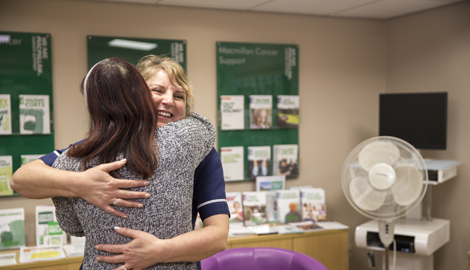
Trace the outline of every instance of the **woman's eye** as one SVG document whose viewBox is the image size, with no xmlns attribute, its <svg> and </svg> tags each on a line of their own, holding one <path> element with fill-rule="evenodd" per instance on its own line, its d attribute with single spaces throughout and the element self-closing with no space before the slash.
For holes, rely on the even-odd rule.
<svg viewBox="0 0 470 270">
<path fill-rule="evenodd" d="M 160 89 L 153 89 L 150 91 L 157 93 L 161 93 L 164 92 Z"/>
</svg>

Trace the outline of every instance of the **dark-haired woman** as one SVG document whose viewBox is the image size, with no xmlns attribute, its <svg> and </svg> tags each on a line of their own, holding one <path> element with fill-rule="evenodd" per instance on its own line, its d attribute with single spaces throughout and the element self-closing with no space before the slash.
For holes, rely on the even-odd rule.
<svg viewBox="0 0 470 270">
<path fill-rule="evenodd" d="M 199 115 L 192 113 L 180 121 L 172 122 L 156 129 L 158 114 L 145 81 L 138 70 L 130 64 L 120 59 L 106 59 L 96 64 L 89 72 L 82 83 L 82 89 L 90 116 L 91 122 L 89 136 L 82 143 L 74 145 L 57 158 L 52 167 L 63 170 L 79 172 L 114 160 L 127 159 L 127 165 L 114 172 L 114 177 L 129 179 L 147 179 L 149 185 L 135 189 L 152 194 L 151 198 L 136 200 L 144 206 L 140 208 L 131 208 L 127 210 L 128 219 L 123 219 L 110 214 L 80 198 L 53 197 L 59 224 L 65 231 L 73 235 L 86 237 L 86 242 L 83 269 L 197 269 L 195 262 L 163 262 L 162 258 L 140 258 L 144 265 L 139 265 L 133 262 L 118 264 L 98 261 L 97 256 L 110 254 L 95 248 L 98 244 L 107 244 L 120 245 L 129 243 L 129 238 L 115 232 L 126 228 L 147 233 L 152 241 L 162 241 L 161 248 L 172 248 L 173 239 L 192 230 L 191 214 L 193 191 L 193 178 L 195 169 L 211 150 L 215 140 L 215 131 L 210 121 Z M 159 263 L 148 265 L 152 260 Z"/>
<path fill-rule="evenodd" d="M 129 237 L 129 242 L 121 245 L 100 244 L 95 248 L 111 253 L 107 256 L 99 256 L 98 259 L 104 262 L 117 263 L 139 269 L 161 262 L 197 262 L 226 248 L 227 243 L 229 211 L 225 198 L 225 185 L 220 158 L 216 150 L 213 148 L 199 165 L 194 173 L 194 182 L 192 216 L 193 226 L 199 213 L 205 227 L 163 241 L 145 232 L 122 227 L 116 233 Z M 123 166 L 126 161 L 118 161 L 100 165 L 81 172 L 71 172 L 49 167 L 64 150 L 57 150 L 23 166 L 16 171 L 12 179 L 12 188 L 26 198 L 40 199 L 60 196 L 74 198 L 81 198 L 111 214 L 127 219 L 129 209 L 142 207 L 141 199 L 155 196 L 140 188 L 150 184 L 144 180 L 129 180 L 111 177 L 108 173 Z M 151 90 L 153 102 L 157 109 L 158 116 L 157 125 L 162 126 L 168 123 L 178 121 L 190 115 L 194 104 L 191 86 L 183 69 L 177 62 L 169 58 L 151 55 L 142 58 L 137 66 Z"/>
</svg>

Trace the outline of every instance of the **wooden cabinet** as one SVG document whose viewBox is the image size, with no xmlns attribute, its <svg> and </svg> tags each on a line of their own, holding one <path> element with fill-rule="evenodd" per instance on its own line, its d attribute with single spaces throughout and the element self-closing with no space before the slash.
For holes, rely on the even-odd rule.
<svg viewBox="0 0 470 270">
<path fill-rule="evenodd" d="M 228 238 L 227 248 L 250 247 L 274 247 L 287 249 L 297 251 L 308 255 L 323 263 L 329 270 L 347 270 L 349 262 L 348 252 L 349 246 L 349 236 L 348 229 L 342 229 L 338 230 L 326 230 L 296 234 L 278 234 L 259 236 L 251 236 Z M 36 262 L 6 266 L 0 266 L 0 270 L 78 270 L 81 264 L 83 257 L 74 257 L 56 260 Z M 16 258 L 19 259 L 19 250 L 7 250 L 0 253 L 9 253 L 16 252 Z"/>
<path fill-rule="evenodd" d="M 345 270 L 349 269 L 349 234 L 348 229 L 342 229 L 340 230 L 326 230 L 297 234 L 278 234 L 259 236 L 251 236 L 230 238 L 228 241 L 228 248 L 249 247 L 274 247 L 287 249 L 297 251 L 303 253 L 312 257 L 323 263 L 329 270 Z"/>
</svg>

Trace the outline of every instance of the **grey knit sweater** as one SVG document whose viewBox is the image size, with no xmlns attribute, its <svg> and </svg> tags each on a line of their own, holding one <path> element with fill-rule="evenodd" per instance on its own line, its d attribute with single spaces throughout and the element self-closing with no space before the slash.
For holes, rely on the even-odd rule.
<svg viewBox="0 0 470 270">
<path fill-rule="evenodd" d="M 150 233 L 160 239 L 169 239 L 192 230 L 191 218 L 194 175 L 195 169 L 204 158 L 211 150 L 215 141 L 215 130 L 209 120 L 200 115 L 194 113 L 185 119 L 171 123 L 157 129 L 156 138 L 159 149 L 157 153 L 158 165 L 156 170 L 151 178 L 148 186 L 130 189 L 137 191 L 144 191 L 151 194 L 151 198 L 134 200 L 144 204 L 143 208 L 115 208 L 129 215 L 127 219 L 114 216 L 80 198 L 54 197 L 53 201 L 56 208 L 56 214 L 60 227 L 66 232 L 72 235 L 86 237 L 85 253 L 83 263 L 83 269 L 113 269 L 123 264 L 113 264 L 96 261 L 96 257 L 100 255 L 112 255 L 106 252 L 100 251 L 93 248 L 98 244 L 124 244 L 133 240 L 115 232 L 113 228 L 116 226 L 129 228 Z M 82 159 L 69 157 L 65 151 L 54 163 L 53 167 L 64 170 L 73 171 L 79 171 L 79 166 Z M 197 269 L 195 263 L 181 262 L 183 263 L 159 263 L 146 269 Z M 132 179 L 141 179 L 141 176 L 133 174 L 124 167 L 119 170 L 121 178 Z M 96 158 L 92 166 L 99 165 Z M 122 151 L 119 158 L 124 158 Z"/>
</svg>

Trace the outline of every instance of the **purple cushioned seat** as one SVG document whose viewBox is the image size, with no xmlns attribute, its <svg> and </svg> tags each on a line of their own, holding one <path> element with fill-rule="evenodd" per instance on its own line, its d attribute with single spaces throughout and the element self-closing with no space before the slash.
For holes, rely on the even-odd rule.
<svg viewBox="0 0 470 270">
<path fill-rule="evenodd" d="M 322 263 L 311 257 L 301 253 L 285 249 L 264 247 L 259 247 L 257 248 L 234 248 L 223 251 L 201 261 L 201 266 L 202 270 L 265 270 L 328 270 Z"/>
</svg>

